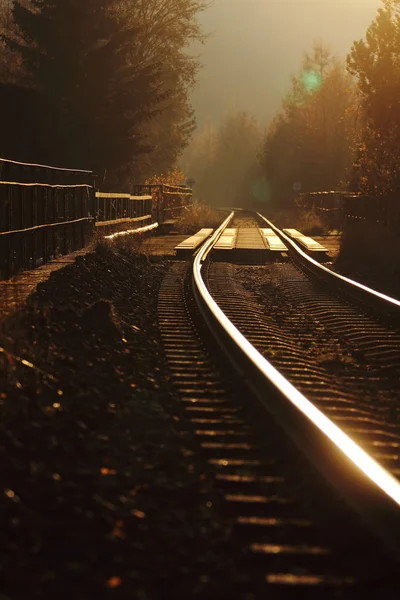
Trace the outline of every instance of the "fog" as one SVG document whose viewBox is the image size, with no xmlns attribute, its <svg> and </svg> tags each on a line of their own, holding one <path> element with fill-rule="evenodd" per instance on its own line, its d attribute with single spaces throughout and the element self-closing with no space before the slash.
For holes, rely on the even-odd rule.
<svg viewBox="0 0 400 600">
<path fill-rule="evenodd" d="M 199 81 L 192 98 L 199 128 L 208 119 L 217 123 L 228 110 L 247 110 L 259 119 L 262 124 L 269 122 L 279 107 L 282 97 L 289 86 L 291 74 L 298 70 L 304 53 L 310 49 L 315 40 L 321 40 L 329 45 L 334 53 L 341 57 L 345 57 L 354 41 L 362 38 L 381 4 L 380 0 L 214 0 L 213 5 L 200 16 L 205 32 L 211 34 L 204 47 L 196 46 L 194 51 L 204 65 L 199 75 Z"/>
</svg>

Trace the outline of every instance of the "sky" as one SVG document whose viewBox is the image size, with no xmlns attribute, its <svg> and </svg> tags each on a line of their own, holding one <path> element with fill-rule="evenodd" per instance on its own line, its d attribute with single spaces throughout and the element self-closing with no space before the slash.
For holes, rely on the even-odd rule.
<svg viewBox="0 0 400 600">
<path fill-rule="evenodd" d="M 193 93 L 192 101 L 200 128 L 207 119 L 217 123 L 228 110 L 246 110 L 252 113 L 265 125 L 271 120 L 279 108 L 282 97 L 289 88 L 291 76 L 299 70 L 304 53 L 311 50 L 314 41 L 320 40 L 329 45 L 335 55 L 344 58 L 351 48 L 353 42 L 365 36 L 366 31 L 381 4 L 381 0 L 214 0 L 212 6 L 201 15 L 200 20 L 205 33 L 210 34 L 205 46 L 196 46 L 193 50 L 203 65 L 198 77 L 198 83 Z"/>
</svg>

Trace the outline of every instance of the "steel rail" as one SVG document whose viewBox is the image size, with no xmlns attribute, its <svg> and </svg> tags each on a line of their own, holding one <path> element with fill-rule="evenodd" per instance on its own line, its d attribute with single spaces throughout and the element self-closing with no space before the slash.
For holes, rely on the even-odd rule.
<svg viewBox="0 0 400 600">
<path fill-rule="evenodd" d="M 192 280 L 194 296 L 199 309 L 212 334 L 246 384 L 273 417 L 321 472 L 328 481 L 335 486 L 359 514 L 367 521 L 369 526 L 384 543 L 387 549 L 398 558 L 400 557 L 400 483 L 314 405 L 289 382 L 259 353 L 225 315 L 211 296 L 202 275 L 205 260 L 214 245 L 233 217 L 232 212 L 210 239 L 201 248 L 194 259 Z"/>
<path fill-rule="evenodd" d="M 301 249 L 298 244 L 288 236 L 265 217 L 257 212 L 257 216 L 266 222 L 271 229 L 282 239 L 288 244 L 294 255 L 306 269 L 330 285 L 337 289 L 339 288 L 357 300 L 380 312 L 400 320 L 400 301 L 375 290 L 349 278 L 333 271 L 318 262 Z"/>
</svg>

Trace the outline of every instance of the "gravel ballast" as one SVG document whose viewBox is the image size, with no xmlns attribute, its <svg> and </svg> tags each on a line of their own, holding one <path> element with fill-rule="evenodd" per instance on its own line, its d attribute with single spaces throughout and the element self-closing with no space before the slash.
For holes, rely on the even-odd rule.
<svg viewBox="0 0 400 600">
<path fill-rule="evenodd" d="M 2 599 L 49 598 L 167 598 L 203 597 L 211 573 L 222 571 L 227 579 L 236 550 L 224 557 L 231 530 L 222 518 L 215 520 L 210 506 L 215 504 L 211 486 L 191 450 L 175 426 L 178 420 L 156 319 L 158 291 L 168 263 L 152 264 L 144 255 L 102 247 L 98 251 L 79 258 L 76 263 L 57 272 L 29 298 L 28 306 L 1 323 L 1 345 L 7 349 L 6 358 L 1 358 L 0 401 L 1 508 L 2 533 L 0 566 Z M 217 597 L 223 597 L 223 579 L 221 575 Z"/>
</svg>

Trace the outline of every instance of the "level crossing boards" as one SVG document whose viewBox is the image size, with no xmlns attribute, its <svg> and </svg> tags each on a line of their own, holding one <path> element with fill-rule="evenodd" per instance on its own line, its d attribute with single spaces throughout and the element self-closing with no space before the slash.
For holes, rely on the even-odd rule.
<svg viewBox="0 0 400 600">
<path fill-rule="evenodd" d="M 266 262 L 276 255 L 282 256 L 287 252 L 287 248 L 276 235 L 272 230 L 257 228 L 259 227 L 242 227 L 238 228 L 227 228 L 214 246 L 214 258 L 217 260 L 231 260 L 235 262 L 247 264 L 262 264 Z"/>
<path fill-rule="evenodd" d="M 306 236 L 297 230 L 288 228 L 290 229 L 283 229 L 282 231 L 289 237 L 294 241 L 302 246 L 306 251 L 311 253 L 316 252 L 322 252 L 327 253 L 328 249 L 324 246 L 310 237 Z"/>
<path fill-rule="evenodd" d="M 286 246 L 278 236 L 274 233 L 272 229 L 268 228 L 261 228 L 260 231 L 263 237 L 268 249 L 273 252 L 286 252 L 289 250 Z"/>
<path fill-rule="evenodd" d="M 274 232 L 272 229 L 253 227 L 243 227 L 239 228 L 226 228 L 220 236 L 213 248 L 215 260 L 232 260 L 240 263 L 253 264 L 261 264 L 268 261 L 274 256 L 286 256 L 288 251 L 287 247 Z M 175 248 L 177 258 L 186 258 L 194 253 L 200 246 L 212 233 L 213 229 L 202 229 L 199 232 L 180 243 Z"/>
<path fill-rule="evenodd" d="M 208 228 L 203 228 L 195 234 L 183 241 L 175 247 L 177 257 L 184 257 L 191 256 L 200 246 L 206 239 L 212 235 L 214 229 Z"/>
<path fill-rule="evenodd" d="M 226 228 L 221 235 L 214 246 L 214 250 L 225 250 L 230 251 L 234 249 L 236 245 L 237 234 L 238 230 L 234 228 Z"/>
</svg>

